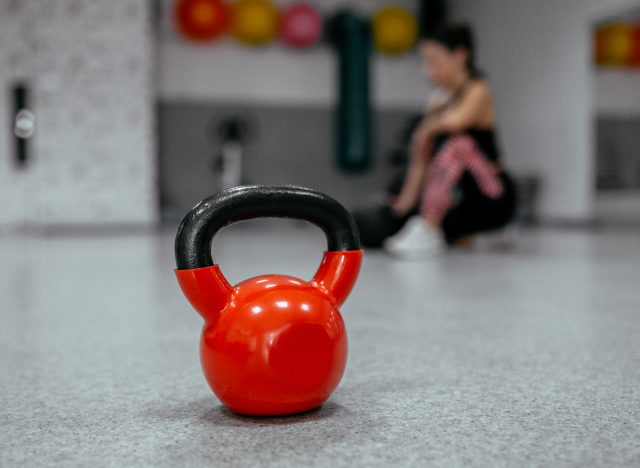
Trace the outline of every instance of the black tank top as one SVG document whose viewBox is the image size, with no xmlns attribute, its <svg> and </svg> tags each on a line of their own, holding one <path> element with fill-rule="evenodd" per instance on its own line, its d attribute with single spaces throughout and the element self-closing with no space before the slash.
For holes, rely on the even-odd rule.
<svg viewBox="0 0 640 468">
<path fill-rule="evenodd" d="M 467 135 L 473 139 L 479 151 L 489 160 L 493 162 L 500 162 L 500 150 L 497 141 L 497 137 L 495 128 L 489 128 L 485 129 L 472 127 L 456 134 L 444 133 L 437 135 L 434 140 L 433 155 L 437 154 L 443 146 L 451 137 L 459 135 Z M 460 99 L 468 91 L 470 84 L 476 79 L 472 78 L 463 85 L 460 90 L 455 93 L 450 100 L 444 107 L 448 108 Z"/>
<path fill-rule="evenodd" d="M 473 139 L 479 151 L 489 160 L 493 162 L 498 162 L 500 159 L 500 150 L 497 141 L 496 132 L 494 128 L 486 129 L 471 128 L 455 134 L 445 133 L 436 136 L 434 143 L 433 154 L 436 155 L 443 146 L 451 137 L 459 135 L 467 135 Z"/>
</svg>

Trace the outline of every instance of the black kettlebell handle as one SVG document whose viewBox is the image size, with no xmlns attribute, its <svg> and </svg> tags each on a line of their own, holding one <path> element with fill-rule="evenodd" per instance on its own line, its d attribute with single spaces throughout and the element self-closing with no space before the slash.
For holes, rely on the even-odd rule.
<svg viewBox="0 0 640 468">
<path fill-rule="evenodd" d="M 184 218 L 180 226 L 176 237 L 175 248 L 177 270 L 195 269 L 215 266 L 211 254 L 211 245 L 214 237 L 219 230 L 236 222 L 265 217 L 291 218 L 309 221 L 323 230 L 327 239 L 328 251 L 336 252 L 361 250 L 358 230 L 350 213 L 338 202 L 329 196 L 309 189 L 292 186 L 241 186 L 222 191 L 200 202 Z"/>
</svg>

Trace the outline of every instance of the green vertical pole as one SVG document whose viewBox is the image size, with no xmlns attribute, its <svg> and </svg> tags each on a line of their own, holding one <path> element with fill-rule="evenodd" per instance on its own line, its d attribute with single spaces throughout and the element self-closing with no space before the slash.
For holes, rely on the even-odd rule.
<svg viewBox="0 0 640 468">
<path fill-rule="evenodd" d="M 336 139 L 338 164 L 342 169 L 353 172 L 365 170 L 372 164 L 371 129 L 370 66 L 371 44 L 370 26 L 367 20 L 350 11 L 345 11 L 336 15 L 330 23 L 330 36 L 338 55 L 339 82 L 336 115 Z"/>
</svg>

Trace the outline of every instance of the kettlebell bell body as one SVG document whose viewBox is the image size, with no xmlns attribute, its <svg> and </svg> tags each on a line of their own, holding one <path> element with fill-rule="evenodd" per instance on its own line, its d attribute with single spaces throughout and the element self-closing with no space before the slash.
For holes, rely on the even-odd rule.
<svg viewBox="0 0 640 468">
<path fill-rule="evenodd" d="M 177 279 L 186 297 L 205 320 L 201 338 L 200 356 L 204 374 L 212 390 L 225 406 L 240 414 L 260 416 L 284 415 L 307 411 L 324 403 L 338 385 L 345 369 L 347 356 L 347 335 L 339 308 L 347 298 L 358 276 L 362 258 L 357 230 L 351 216 L 338 202 L 320 193 L 297 187 L 271 187 L 251 186 L 230 189 L 202 201 L 184 219 L 176 238 Z M 211 241 L 218 230 L 231 223 L 261 217 L 288 217 L 308 220 L 322 228 L 328 240 L 328 247 L 319 268 L 311 281 L 280 275 L 266 275 L 246 280 L 234 286 L 230 285 L 211 257 Z"/>
</svg>

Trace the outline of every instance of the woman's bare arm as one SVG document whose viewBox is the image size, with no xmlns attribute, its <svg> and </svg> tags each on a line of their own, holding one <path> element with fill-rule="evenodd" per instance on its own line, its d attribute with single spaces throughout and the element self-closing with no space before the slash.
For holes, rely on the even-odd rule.
<svg viewBox="0 0 640 468">
<path fill-rule="evenodd" d="M 436 91 L 429 100 L 424 118 L 414 131 L 409 149 L 410 159 L 403 186 L 397 197 L 395 197 L 390 206 L 397 216 L 403 216 L 414 208 L 418 202 L 431 155 L 431 139 L 428 134 L 428 130 L 432 124 L 432 120 L 437 119 L 446 109 L 450 100 L 449 94 L 441 91 Z"/>
<path fill-rule="evenodd" d="M 423 125 L 422 131 L 426 133 L 429 138 L 441 133 L 458 133 L 469 127 L 483 126 L 492 124 L 493 116 L 493 107 L 491 95 L 488 86 L 484 83 L 480 82 L 473 85 L 456 105 L 436 117 L 426 120 Z"/>
<path fill-rule="evenodd" d="M 398 195 L 392 202 L 391 206 L 396 215 L 402 216 L 412 210 L 418 202 L 424 179 L 431 155 L 431 140 L 427 132 L 432 124 L 432 120 L 437 119 L 446 109 L 450 100 L 449 94 L 441 91 L 436 91 L 429 100 L 424 118 L 414 131 L 409 149 L 410 159 L 402 189 Z"/>
</svg>

